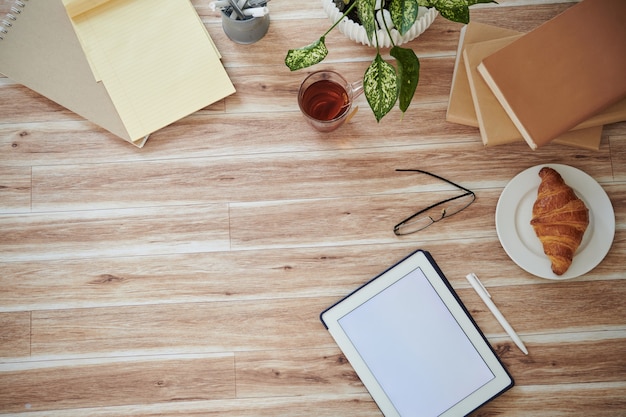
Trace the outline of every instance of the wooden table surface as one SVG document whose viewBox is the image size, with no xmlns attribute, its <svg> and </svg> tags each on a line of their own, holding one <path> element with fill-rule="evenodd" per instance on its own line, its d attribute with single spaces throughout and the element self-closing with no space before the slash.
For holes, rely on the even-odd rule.
<svg viewBox="0 0 626 417">
<path fill-rule="evenodd" d="M 626 122 L 605 126 L 599 152 L 552 144 L 533 152 L 524 142 L 484 148 L 477 129 L 444 121 L 461 25 L 439 18 L 411 45 L 422 59 L 421 77 L 416 98 L 402 121 L 397 108 L 378 124 L 361 95 L 360 110 L 349 124 L 330 134 L 317 133 L 305 124 L 296 104 L 297 87 L 308 71 L 291 72 L 282 64 L 286 50 L 312 42 L 329 25 L 318 1 L 271 0 L 271 30 L 261 42 L 243 47 L 227 40 L 207 0 L 193 2 L 217 45 L 237 93 L 153 134 L 142 150 L 132 146 L 8 78 L 0 78 L 0 412 L 39 416 L 279 416 L 380 416 L 380 412 L 317 317 L 321 310 L 417 248 L 430 251 L 515 379 L 516 387 L 478 410 L 474 415 L 528 416 L 533 415 L 626 416 Z M 612 247 L 602 262 L 583 276 L 565 281 L 543 280 L 524 271 L 509 258 L 498 241 L 494 218 L 497 201 L 506 183 L 526 168 L 545 163 L 567 164 L 585 171 L 599 182 L 614 204 L 616 229 Z M 407 215 L 452 193 L 451 187 L 418 175 L 396 173 L 397 168 L 423 168 L 475 190 L 477 201 L 462 213 L 411 236 L 397 238 L 392 226 Z M 499 5 L 472 8 L 472 20 L 527 32 L 571 6 L 569 2 L 541 0 L 502 0 Z M 326 37 L 331 54 L 317 69 L 333 68 L 356 81 L 372 59 L 372 49 L 354 45 L 336 30 Z M 516 347 L 463 277 L 475 271 L 528 347 L 528 357 Z M 14 0 L 0 0 L 0 14 L 8 11 Z"/>
</svg>

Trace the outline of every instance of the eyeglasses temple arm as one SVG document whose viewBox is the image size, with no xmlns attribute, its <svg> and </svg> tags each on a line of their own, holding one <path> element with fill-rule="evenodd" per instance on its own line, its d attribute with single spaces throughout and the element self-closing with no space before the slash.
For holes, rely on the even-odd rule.
<svg viewBox="0 0 626 417">
<path fill-rule="evenodd" d="M 431 173 L 430 172 L 417 169 L 396 169 L 397 172 L 417 172 L 432 176 L 433 177 L 439 179 L 452 185 L 469 193 L 475 194 L 472 191 L 462 186 L 442 177 L 438 175 Z"/>
</svg>

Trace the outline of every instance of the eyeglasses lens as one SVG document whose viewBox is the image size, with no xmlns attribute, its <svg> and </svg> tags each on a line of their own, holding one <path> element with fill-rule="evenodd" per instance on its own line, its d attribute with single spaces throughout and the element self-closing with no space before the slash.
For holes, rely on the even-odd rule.
<svg viewBox="0 0 626 417">
<path fill-rule="evenodd" d="M 410 234 L 424 229 L 434 223 L 458 213 L 468 207 L 473 202 L 475 198 L 474 194 L 469 194 L 469 193 L 459 197 L 437 205 L 419 214 L 419 215 L 403 224 L 396 230 L 396 233 L 401 234 Z"/>
</svg>

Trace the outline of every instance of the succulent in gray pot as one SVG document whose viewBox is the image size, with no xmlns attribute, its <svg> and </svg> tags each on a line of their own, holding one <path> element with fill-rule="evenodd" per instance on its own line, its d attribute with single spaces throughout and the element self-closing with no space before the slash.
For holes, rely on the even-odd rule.
<svg viewBox="0 0 626 417">
<path fill-rule="evenodd" d="M 378 122 L 399 102 L 399 110 L 404 113 L 408 108 L 414 96 L 419 80 L 420 60 L 412 49 L 400 46 L 398 39 L 414 27 L 416 21 L 424 15 L 423 8 L 429 9 L 433 8 L 445 18 L 452 21 L 467 24 L 470 19 L 469 7 L 479 3 L 496 3 L 492 0 L 332 0 L 342 12 L 340 17 L 319 39 L 304 47 L 288 50 L 284 63 L 293 71 L 309 67 L 323 61 L 328 52 L 325 42 L 327 34 L 341 23 L 350 20 L 363 26 L 368 37 L 367 44 L 375 46 L 376 52 L 374 59 L 365 72 L 363 78 L 365 96 L 372 111 Z M 382 58 L 381 49 L 387 47 L 382 40 L 383 38 L 391 43 L 390 55 L 395 59 L 396 67 Z M 388 35 L 381 37 L 381 30 Z"/>
</svg>

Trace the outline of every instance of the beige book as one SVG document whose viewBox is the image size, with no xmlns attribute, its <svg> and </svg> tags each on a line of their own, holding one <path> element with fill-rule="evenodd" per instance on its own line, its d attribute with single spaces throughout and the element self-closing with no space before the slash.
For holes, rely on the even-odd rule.
<svg viewBox="0 0 626 417">
<path fill-rule="evenodd" d="M 462 28 L 460 32 L 459 41 L 454 69 L 446 115 L 446 120 L 450 122 L 476 127 L 478 127 L 478 123 L 471 94 L 467 75 L 464 68 L 464 64 L 463 51 L 466 45 L 478 42 L 515 35 L 519 33 L 513 30 L 498 27 L 478 22 L 470 22 Z"/>
<path fill-rule="evenodd" d="M 162 128 L 235 92 L 234 88 L 222 64 L 219 53 L 189 0 L 47 0 L 43 1 L 24 0 L 16 2 L 5 21 L 11 23 L 0 34 L 0 72 L 139 147 L 143 146 L 149 134 Z"/>
<path fill-rule="evenodd" d="M 549 21 L 484 59 L 478 66 L 478 70 L 530 147 L 534 149 L 545 144 L 626 97 L 626 25 L 624 21 L 626 14 L 626 0 L 583 0 Z"/>
<path fill-rule="evenodd" d="M 491 146 L 505 144 L 523 140 L 522 136 L 487 84 L 477 71 L 477 66 L 485 57 L 507 45 L 522 35 L 522 34 L 509 37 L 467 45 L 463 51 L 464 62 L 482 140 L 485 146 Z M 595 150 L 599 149 L 602 131 L 602 122 L 594 126 L 565 133 L 553 140 L 557 143 Z"/>
</svg>

